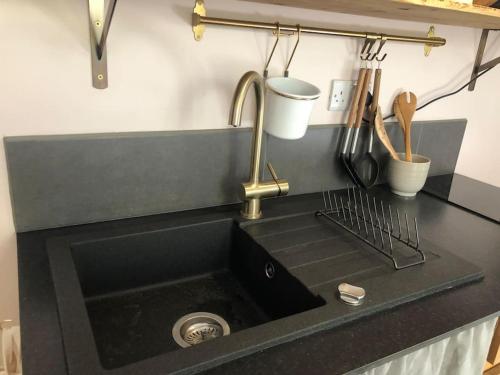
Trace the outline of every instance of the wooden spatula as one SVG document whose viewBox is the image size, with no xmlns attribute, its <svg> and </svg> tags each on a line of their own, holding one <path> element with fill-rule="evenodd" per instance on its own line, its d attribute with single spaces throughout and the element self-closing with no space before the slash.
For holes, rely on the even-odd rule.
<svg viewBox="0 0 500 375">
<path fill-rule="evenodd" d="M 411 142 L 411 133 L 412 119 L 416 110 L 417 104 L 417 99 L 415 94 L 411 92 L 409 93 L 410 101 L 407 101 L 407 93 L 405 92 L 398 95 L 396 99 L 398 103 L 399 110 L 402 118 L 404 122 L 405 129 L 404 133 L 405 139 L 405 159 L 410 162 L 412 161 Z"/>
<path fill-rule="evenodd" d="M 389 152 L 392 158 L 396 160 L 400 160 L 386 132 L 385 126 L 383 121 L 382 114 L 380 106 L 378 106 L 377 111 L 375 117 L 375 129 L 379 139 Z"/>
</svg>

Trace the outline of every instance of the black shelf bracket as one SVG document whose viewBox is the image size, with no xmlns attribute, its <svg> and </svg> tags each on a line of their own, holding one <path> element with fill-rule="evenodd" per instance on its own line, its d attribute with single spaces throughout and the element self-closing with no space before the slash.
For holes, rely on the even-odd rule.
<svg viewBox="0 0 500 375">
<path fill-rule="evenodd" d="M 482 63 L 485 48 L 488 37 L 490 31 L 500 31 L 498 30 L 483 29 L 480 41 L 477 52 L 475 61 L 472 72 L 471 77 L 472 82 L 468 85 L 468 91 L 474 91 L 476 83 L 475 77 L 479 74 L 485 70 L 493 67 L 500 63 L 500 57 L 495 58 L 485 63 Z"/>
<path fill-rule="evenodd" d="M 104 0 L 88 0 L 89 10 L 89 19 L 90 35 L 91 53 L 92 75 L 92 83 L 94 88 L 100 89 L 104 89 L 108 87 L 107 59 L 106 46 L 107 37 L 114 12 L 116 4 L 116 0 L 109 0 L 106 11 Z"/>
</svg>

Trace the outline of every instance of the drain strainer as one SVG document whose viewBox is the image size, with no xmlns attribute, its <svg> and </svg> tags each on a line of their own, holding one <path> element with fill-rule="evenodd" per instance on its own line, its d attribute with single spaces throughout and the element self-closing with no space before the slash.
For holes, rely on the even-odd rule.
<svg viewBox="0 0 500 375">
<path fill-rule="evenodd" d="M 204 342 L 218 337 L 225 336 L 230 334 L 230 329 L 228 323 L 221 317 L 212 313 L 202 312 L 195 312 L 181 317 L 175 324 L 172 330 L 173 337 L 177 344 L 184 348 Z"/>
</svg>

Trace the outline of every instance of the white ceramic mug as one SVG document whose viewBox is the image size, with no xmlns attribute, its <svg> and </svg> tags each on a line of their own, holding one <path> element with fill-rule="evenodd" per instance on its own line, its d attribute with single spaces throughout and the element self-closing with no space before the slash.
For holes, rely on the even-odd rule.
<svg viewBox="0 0 500 375">
<path fill-rule="evenodd" d="M 393 193 L 402 196 L 411 197 L 421 190 L 425 183 L 427 178 L 431 162 L 431 160 L 425 156 L 414 154 L 412 156 L 412 162 L 405 161 L 405 153 L 397 153 L 401 160 L 390 159 L 387 168 L 387 174 L 388 182 Z"/>
<path fill-rule="evenodd" d="M 264 128 L 266 132 L 279 138 L 288 139 L 298 139 L 303 137 L 307 129 L 311 112 L 315 102 L 319 98 L 321 91 L 315 86 L 307 82 L 293 78 L 285 77 L 274 77 L 266 80 L 266 92 L 264 122 Z"/>
</svg>

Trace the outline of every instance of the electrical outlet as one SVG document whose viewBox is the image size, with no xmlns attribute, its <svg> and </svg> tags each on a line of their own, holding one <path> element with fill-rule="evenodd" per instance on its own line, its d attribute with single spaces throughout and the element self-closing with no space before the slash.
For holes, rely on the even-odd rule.
<svg viewBox="0 0 500 375">
<path fill-rule="evenodd" d="M 332 80 L 331 91 L 329 105 L 329 111 L 343 111 L 347 109 L 350 102 L 351 97 L 355 82 L 351 80 Z"/>
</svg>

